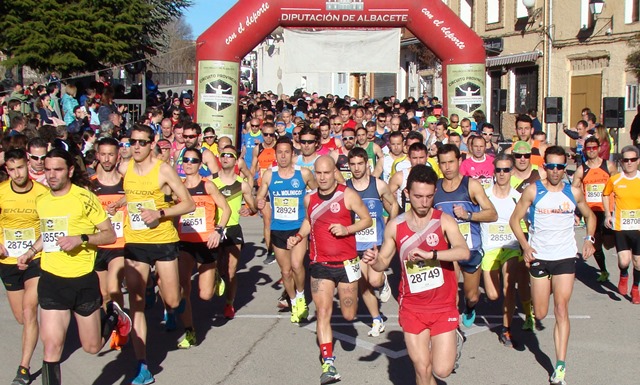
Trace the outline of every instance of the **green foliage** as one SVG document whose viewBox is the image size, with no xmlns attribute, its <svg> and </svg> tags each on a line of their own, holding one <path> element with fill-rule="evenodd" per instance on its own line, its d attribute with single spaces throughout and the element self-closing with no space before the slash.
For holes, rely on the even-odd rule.
<svg viewBox="0 0 640 385">
<path fill-rule="evenodd" d="M 636 49 L 628 55 L 626 59 L 627 69 L 633 73 L 639 81 L 640 79 L 640 33 L 633 38 L 633 39 L 629 41 L 629 45 Z"/>
<path fill-rule="evenodd" d="M 120 64 L 143 57 L 143 53 L 159 48 L 155 42 L 163 33 L 164 26 L 182 15 L 183 10 L 191 4 L 191 0 L 1 0 L 0 8 L 0 50 L 7 54 L 8 59 L 2 64 L 8 67 L 19 65 L 26 66 L 44 72 L 55 70 L 65 73 L 77 71 L 93 71 Z"/>
</svg>

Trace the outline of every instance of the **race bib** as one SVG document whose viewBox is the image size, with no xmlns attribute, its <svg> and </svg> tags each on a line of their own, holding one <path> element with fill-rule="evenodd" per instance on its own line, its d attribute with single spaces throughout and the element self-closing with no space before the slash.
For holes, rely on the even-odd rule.
<svg viewBox="0 0 640 385">
<path fill-rule="evenodd" d="M 377 243 L 377 235 L 376 218 L 372 218 L 373 222 L 372 226 L 357 232 L 356 235 L 356 241 L 360 243 Z M 355 220 L 357 223 L 360 219 L 359 218 Z"/>
<path fill-rule="evenodd" d="M 154 210 L 156 209 L 155 202 L 152 200 L 144 200 L 146 201 L 132 202 L 127 203 L 127 208 L 132 231 L 133 230 L 142 230 L 151 228 L 141 219 L 141 210 L 142 208 Z"/>
<path fill-rule="evenodd" d="M 470 222 L 460 222 L 462 223 L 458 223 L 458 227 L 466 242 L 468 247 L 471 249 L 473 247 L 470 229 Z"/>
<path fill-rule="evenodd" d="M 345 181 L 351 179 L 352 179 L 352 173 L 349 171 L 341 171 L 341 174 L 345 180 Z"/>
<path fill-rule="evenodd" d="M 56 244 L 59 237 L 68 236 L 68 217 L 53 217 L 51 218 L 41 218 L 40 221 L 41 233 L 43 245 L 43 252 L 54 252 L 61 251 L 60 247 Z"/>
<path fill-rule="evenodd" d="M 204 207 L 197 207 L 195 211 L 181 216 L 180 218 L 181 232 L 184 233 L 206 233 L 206 212 Z"/>
<path fill-rule="evenodd" d="M 404 262 L 407 281 L 409 285 L 410 292 L 414 294 L 438 288 L 444 284 L 443 272 L 439 261 L 422 261 L 414 262 L 405 260 Z"/>
<path fill-rule="evenodd" d="M 509 225 L 507 224 L 490 224 L 488 227 L 489 242 L 488 249 L 498 248 L 513 242 L 516 239 Z"/>
<path fill-rule="evenodd" d="M 478 180 L 484 189 L 486 190 L 492 187 L 493 183 L 493 179 L 490 177 L 482 177 L 478 179 Z"/>
<path fill-rule="evenodd" d="M 294 197 L 295 198 L 274 197 L 274 218 L 280 220 L 291 221 L 295 221 L 299 219 L 298 208 L 299 202 L 298 198 Z"/>
<path fill-rule="evenodd" d="M 368 161 L 367 161 L 371 172 L 373 172 L 375 167 L 374 161 L 373 158 L 369 158 Z"/>
<path fill-rule="evenodd" d="M 621 226 L 620 230 L 640 230 L 640 210 L 621 210 Z"/>
<path fill-rule="evenodd" d="M 355 259 L 349 260 L 343 262 L 346 274 L 348 279 L 350 283 L 359 280 L 361 277 L 361 271 L 359 262 L 361 258 L 357 257 Z"/>
<path fill-rule="evenodd" d="M 603 184 L 590 184 L 586 185 L 586 202 L 589 203 L 602 203 L 602 195 L 605 185 Z"/>
<path fill-rule="evenodd" d="M 35 229 L 31 228 L 21 229 L 8 229 L 3 229 L 4 241 L 4 247 L 6 248 L 9 257 L 18 257 L 25 253 L 32 247 L 35 242 Z"/>
<path fill-rule="evenodd" d="M 123 211 L 117 211 L 115 215 L 111 216 L 110 214 L 109 217 L 113 228 L 118 238 L 122 238 L 123 236 L 124 216 Z"/>
</svg>

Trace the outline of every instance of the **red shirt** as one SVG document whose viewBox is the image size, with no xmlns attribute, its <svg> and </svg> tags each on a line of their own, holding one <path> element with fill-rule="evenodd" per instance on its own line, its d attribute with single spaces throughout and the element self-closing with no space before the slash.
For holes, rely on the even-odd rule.
<svg viewBox="0 0 640 385">
<path fill-rule="evenodd" d="M 322 144 L 320 149 L 316 152 L 320 155 L 328 155 L 331 151 L 336 149 L 337 145 L 335 141 L 335 138 L 332 137 L 327 143 Z"/>
<path fill-rule="evenodd" d="M 346 227 L 353 224 L 352 212 L 345 207 L 344 193 L 347 187 L 338 183 L 336 190 L 328 196 L 321 197 L 317 190 L 311 194 L 308 209 L 308 216 L 311 224 L 310 243 L 309 249 L 311 263 L 326 263 L 340 267 L 344 267 L 342 262 L 355 258 L 357 256 L 355 234 L 351 234 L 343 237 L 336 237 L 329 231 L 329 225 L 337 223 Z"/>
<path fill-rule="evenodd" d="M 453 263 L 438 260 L 430 261 L 424 261 L 420 264 L 407 261 L 410 251 L 416 248 L 427 251 L 440 250 L 449 250 L 449 245 L 445 239 L 442 229 L 440 219 L 443 212 L 432 208 L 432 218 L 426 227 L 416 232 L 410 229 L 406 221 L 406 213 L 397 217 L 396 244 L 402 270 L 398 301 L 401 307 L 406 306 L 410 307 L 412 311 L 421 313 L 436 312 L 443 312 L 456 309 L 457 281 Z"/>
</svg>

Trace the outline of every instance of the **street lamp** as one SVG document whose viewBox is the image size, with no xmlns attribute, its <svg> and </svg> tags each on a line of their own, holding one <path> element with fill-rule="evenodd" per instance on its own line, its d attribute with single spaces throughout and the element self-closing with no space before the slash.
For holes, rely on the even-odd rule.
<svg viewBox="0 0 640 385">
<path fill-rule="evenodd" d="M 534 7 L 535 5 L 535 0 L 522 0 L 522 4 L 528 9 L 530 9 Z"/>
<path fill-rule="evenodd" d="M 604 0 L 590 0 L 589 3 L 589 8 L 592 14 L 597 18 L 597 16 L 601 14 L 604 6 L 605 2 Z"/>
</svg>

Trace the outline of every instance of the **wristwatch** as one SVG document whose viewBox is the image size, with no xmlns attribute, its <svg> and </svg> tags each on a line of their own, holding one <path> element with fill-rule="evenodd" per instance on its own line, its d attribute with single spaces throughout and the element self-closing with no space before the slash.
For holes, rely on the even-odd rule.
<svg viewBox="0 0 640 385">
<path fill-rule="evenodd" d="M 435 260 L 437 259 L 437 250 L 433 250 L 432 253 L 432 258 L 430 259 Z"/>
<path fill-rule="evenodd" d="M 594 236 L 588 235 L 584 237 L 584 240 L 587 241 L 591 242 L 593 244 L 595 243 L 595 239 Z"/>
<path fill-rule="evenodd" d="M 467 216 L 467 220 L 470 221 L 472 221 L 472 213 L 473 212 L 469 211 Z"/>
<path fill-rule="evenodd" d="M 80 236 L 83 244 L 86 244 L 89 240 L 89 238 L 87 234 L 81 234 Z"/>
<path fill-rule="evenodd" d="M 161 218 L 165 217 L 165 211 L 163 209 L 159 210 L 160 219 Z"/>
<path fill-rule="evenodd" d="M 222 236 L 224 234 L 225 228 L 220 226 L 216 226 L 215 229 L 215 231 L 219 233 Z"/>
</svg>

